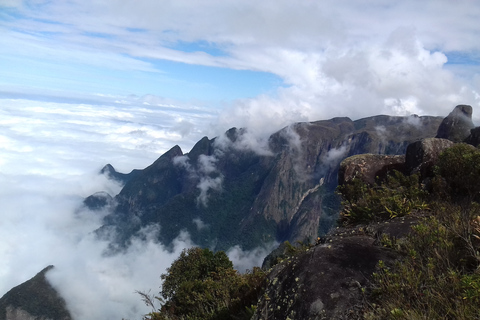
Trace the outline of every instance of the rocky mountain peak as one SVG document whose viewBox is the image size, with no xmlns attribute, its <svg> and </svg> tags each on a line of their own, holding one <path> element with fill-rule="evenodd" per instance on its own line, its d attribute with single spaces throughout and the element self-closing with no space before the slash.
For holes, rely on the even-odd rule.
<svg viewBox="0 0 480 320">
<path fill-rule="evenodd" d="M 64 299 L 59 296 L 57 292 L 50 284 L 46 278 L 46 273 L 53 269 L 55 266 L 48 266 L 41 271 L 31 279 L 15 287 L 5 294 L 0 300 L 0 320 L 71 320 L 72 318 L 66 307 Z"/>
<path fill-rule="evenodd" d="M 473 110 L 470 105 L 457 105 L 454 109 L 442 122 L 439 127 L 437 133 L 436 138 L 442 138 L 450 140 L 454 142 L 461 142 L 465 140 L 470 134 L 470 130 L 475 127 L 472 121 L 472 116 Z"/>
</svg>

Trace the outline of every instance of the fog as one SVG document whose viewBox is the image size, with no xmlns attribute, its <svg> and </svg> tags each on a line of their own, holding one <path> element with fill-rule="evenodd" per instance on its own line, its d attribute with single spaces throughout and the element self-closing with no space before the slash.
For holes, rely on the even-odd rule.
<svg viewBox="0 0 480 320">
<path fill-rule="evenodd" d="M 120 191 L 121 185 L 98 173 L 104 164 L 110 163 L 123 172 L 145 167 L 176 143 L 188 151 L 201 135 L 199 127 L 213 119 L 213 114 L 191 110 L 167 111 L 161 107 L 74 104 L 3 99 L 1 103 L 0 134 L 1 147 L 0 172 L 0 202 L 2 206 L 2 217 L 0 223 L 0 295 L 29 279 L 48 265 L 55 265 L 54 269 L 47 274 L 47 278 L 66 300 L 68 307 L 75 319 L 138 319 L 149 311 L 135 291 L 158 293 L 161 284 L 160 276 L 184 248 L 194 246 L 187 233 L 180 234 L 169 250 L 155 242 L 155 236 L 161 226 L 155 226 L 143 231 L 148 241 L 134 240 L 125 252 L 114 255 L 105 255 L 108 242 L 98 240 L 92 232 L 101 225 L 102 218 L 108 212 L 92 212 L 82 206 L 82 199 L 98 191 L 105 191 L 114 196 Z M 267 251 L 244 252 L 238 247 L 230 253 L 236 266 L 243 271 L 261 262 Z M 187 134 L 182 135 L 175 130 L 176 125 L 187 122 L 191 124 Z M 201 170 L 208 172 L 213 164 L 206 160 Z M 199 227 L 205 227 L 198 218 Z"/>
</svg>

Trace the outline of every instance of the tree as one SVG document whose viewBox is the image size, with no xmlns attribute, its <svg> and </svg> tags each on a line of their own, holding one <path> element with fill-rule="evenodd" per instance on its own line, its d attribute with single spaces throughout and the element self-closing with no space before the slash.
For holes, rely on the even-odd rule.
<svg viewBox="0 0 480 320">
<path fill-rule="evenodd" d="M 184 286 L 188 283 L 198 281 L 203 281 L 211 277 L 213 273 L 221 273 L 227 270 L 233 270 L 233 265 L 226 254 L 222 251 L 214 253 L 211 250 L 195 247 L 184 251 L 183 251 L 179 257 L 172 263 L 171 267 L 167 269 L 167 273 L 160 276 L 163 281 L 161 294 L 164 299 L 175 300 L 177 294 L 183 285 Z"/>
<path fill-rule="evenodd" d="M 163 282 L 161 295 L 166 302 L 159 311 L 152 312 L 145 318 L 150 320 L 183 319 L 250 319 L 253 305 L 255 305 L 260 291 L 263 287 L 265 275 L 261 269 L 255 268 L 251 273 L 241 274 L 233 269 L 233 265 L 224 252 L 220 251 L 215 253 L 208 249 L 192 248 L 182 252 L 178 259 L 174 261 L 166 273 L 161 275 Z M 145 302 L 145 295 L 152 301 L 147 295 L 141 294 Z"/>
</svg>

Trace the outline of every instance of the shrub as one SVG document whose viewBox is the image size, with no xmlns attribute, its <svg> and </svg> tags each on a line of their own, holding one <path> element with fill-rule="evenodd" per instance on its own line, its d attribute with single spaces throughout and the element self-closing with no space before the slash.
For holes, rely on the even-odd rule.
<svg viewBox="0 0 480 320">
<path fill-rule="evenodd" d="M 434 214 L 426 218 L 419 224 L 412 228 L 412 232 L 407 241 L 402 243 L 399 250 L 403 255 L 403 259 L 399 261 L 393 266 L 389 267 L 380 262 L 378 272 L 374 274 L 375 284 L 372 296 L 375 305 L 367 318 L 372 319 L 480 319 L 480 275 L 478 271 L 479 262 L 478 243 L 476 243 L 475 226 L 472 222 L 476 220 L 480 212 L 479 208 L 475 206 L 468 208 L 447 204 L 441 204 L 434 207 Z"/>
<path fill-rule="evenodd" d="M 381 185 L 375 186 L 370 186 L 358 179 L 354 179 L 353 182 L 338 187 L 337 191 L 340 193 L 343 199 L 342 204 L 343 208 L 340 214 L 341 220 L 344 224 L 348 224 L 367 223 L 373 221 L 387 220 L 396 217 L 408 215 L 415 210 L 423 210 L 427 208 L 427 204 L 425 200 L 428 194 L 420 188 L 419 179 L 417 175 L 406 176 L 395 170 Z"/>
<path fill-rule="evenodd" d="M 172 263 L 171 267 L 167 269 L 167 273 L 161 275 L 163 282 L 161 294 L 163 298 L 150 298 L 145 293 L 140 293 L 147 304 L 153 306 L 153 300 L 157 299 L 165 302 L 159 310 L 155 310 L 144 318 L 149 320 L 184 319 L 208 320 L 221 319 L 249 319 L 256 303 L 265 280 L 265 273 L 257 267 L 245 274 L 239 274 L 233 267 L 232 263 L 228 258 L 225 253 L 221 251 L 214 253 L 208 249 L 192 248 L 182 252 L 179 258 Z"/>
<path fill-rule="evenodd" d="M 480 190 L 480 150 L 470 145 L 459 143 L 445 150 L 440 156 L 435 169 L 437 175 L 441 176 L 445 180 L 448 193 L 452 195 L 453 199 L 457 201 L 462 201 L 468 203 L 474 200 L 477 200 Z"/>
</svg>

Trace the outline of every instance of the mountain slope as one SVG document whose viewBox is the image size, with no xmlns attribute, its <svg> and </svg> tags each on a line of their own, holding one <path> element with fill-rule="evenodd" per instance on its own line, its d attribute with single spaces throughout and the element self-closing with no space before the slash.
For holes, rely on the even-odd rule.
<svg viewBox="0 0 480 320">
<path fill-rule="evenodd" d="M 225 250 L 235 245 L 250 249 L 264 242 L 307 240 L 316 238 L 318 233 L 325 233 L 336 219 L 338 200 L 334 194 L 339 162 L 348 156 L 365 153 L 386 154 L 404 154 L 408 144 L 417 140 L 435 136 L 442 117 L 403 117 L 375 116 L 354 121 L 347 118 L 341 118 L 291 125 L 271 135 L 265 148 L 251 143 L 251 137 L 245 130 L 232 128 L 223 135 L 214 139 L 202 138 L 186 155 L 177 145 L 168 151 L 150 166 L 130 176 L 123 189 L 115 198 L 116 205 L 111 214 L 105 218 L 105 225 L 97 232 L 109 231 L 113 229 L 117 231 L 117 244 L 124 245 L 135 235 L 141 235 L 142 228 L 157 223 L 161 226 L 158 239 L 168 246 L 183 230 L 187 230 L 196 244 L 218 250 Z"/>
<path fill-rule="evenodd" d="M 0 300 L 0 320 L 70 320 L 72 318 L 66 308 L 65 301 L 60 297 L 56 291 L 48 282 L 45 276 L 47 272 L 53 268 L 53 266 L 48 266 L 31 279 L 15 287 L 5 294 Z"/>
</svg>

